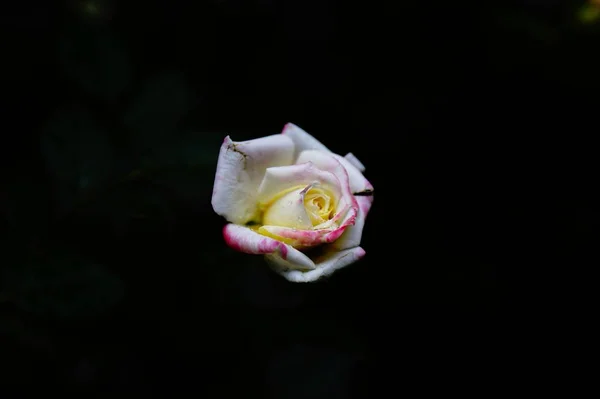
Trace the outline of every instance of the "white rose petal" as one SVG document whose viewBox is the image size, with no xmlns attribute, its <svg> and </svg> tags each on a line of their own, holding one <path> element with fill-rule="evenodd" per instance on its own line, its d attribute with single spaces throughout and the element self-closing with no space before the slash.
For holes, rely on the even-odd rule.
<svg viewBox="0 0 600 399">
<path fill-rule="evenodd" d="M 304 206 L 305 195 L 311 185 L 294 190 L 280 197 L 271 204 L 264 213 L 263 218 L 263 224 L 269 225 L 289 227 L 297 229 L 311 229 L 313 226 L 305 205 Z"/>
<path fill-rule="evenodd" d="M 268 167 L 287 165 L 293 163 L 294 145 L 290 138 L 283 135 L 273 135 L 253 140 L 241 142 L 233 142 L 228 135 L 221 146 L 216 172 L 212 198 L 212 205 L 215 212 L 224 217 L 231 223 L 244 224 L 254 219 L 258 213 L 257 195 L 259 186 Z"/>
<path fill-rule="evenodd" d="M 350 152 L 343 157 L 346 159 L 355 167 L 361 172 L 364 172 L 366 169 L 364 165 L 362 163 L 354 154 Z"/>
<path fill-rule="evenodd" d="M 289 267 L 290 262 L 285 260 L 276 253 L 266 254 L 266 259 L 274 270 L 291 282 L 312 282 L 324 277 L 331 275 L 335 271 L 359 260 L 365 255 L 365 251 L 360 247 L 355 247 L 350 249 L 339 251 L 329 251 L 314 260 L 315 268 L 309 271 L 300 271 Z"/>
<path fill-rule="evenodd" d="M 331 153 L 331 151 L 317 139 L 299 127 L 291 123 L 287 123 L 282 131 L 282 135 L 289 137 L 293 141 L 295 148 L 295 156 L 297 157 L 299 153 L 305 150 L 315 150 L 326 153 Z"/>
</svg>

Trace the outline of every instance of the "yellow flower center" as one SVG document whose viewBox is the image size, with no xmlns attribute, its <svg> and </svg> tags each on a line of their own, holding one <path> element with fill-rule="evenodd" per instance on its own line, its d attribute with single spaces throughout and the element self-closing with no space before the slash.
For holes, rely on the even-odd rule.
<svg viewBox="0 0 600 399">
<path fill-rule="evenodd" d="M 262 224 L 265 225 L 285 227 L 297 229 L 318 229 L 331 220 L 335 214 L 336 205 L 336 201 L 331 191 L 317 183 L 314 183 L 307 186 L 297 186 L 284 190 L 278 194 L 267 204 L 260 204 L 263 211 Z"/>
<path fill-rule="evenodd" d="M 304 199 L 304 206 L 314 227 L 326 222 L 332 218 L 334 214 L 334 206 L 332 198 L 323 188 L 311 187 L 306 193 Z"/>
</svg>

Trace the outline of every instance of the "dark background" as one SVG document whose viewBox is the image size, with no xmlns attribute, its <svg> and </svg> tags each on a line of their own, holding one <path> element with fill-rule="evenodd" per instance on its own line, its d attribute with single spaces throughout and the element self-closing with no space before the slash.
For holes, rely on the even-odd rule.
<svg viewBox="0 0 600 399">
<path fill-rule="evenodd" d="M 493 392 L 516 378 L 521 360 L 513 357 L 507 370 L 500 365 L 520 333 L 506 329 L 505 314 L 529 299 L 542 303 L 537 287 L 557 293 L 566 287 L 545 287 L 543 282 L 557 270 L 588 262 L 580 249 L 590 246 L 600 218 L 590 179 L 594 148 L 587 137 L 597 132 L 599 20 L 593 21 L 590 1 L 497 1 L 474 6 L 455 2 L 414 1 L 385 5 L 317 0 L 221 0 L 186 2 L 70 1 L 8 5 L 0 15 L 3 31 L 3 121 L 1 206 L 3 231 L 0 287 L 0 364 L 8 368 L 0 376 L 0 389 L 62 389 L 88 394 L 101 391 L 146 393 L 237 394 L 269 398 L 376 397 L 381 392 L 477 391 L 480 383 Z M 361 243 L 368 256 L 322 283 L 293 285 L 268 270 L 261 258 L 234 252 L 225 245 L 220 232 L 225 221 L 213 213 L 210 200 L 218 150 L 225 134 L 238 141 L 280 132 L 287 121 L 299 125 L 340 155 L 352 151 L 365 165 L 377 194 Z"/>
</svg>

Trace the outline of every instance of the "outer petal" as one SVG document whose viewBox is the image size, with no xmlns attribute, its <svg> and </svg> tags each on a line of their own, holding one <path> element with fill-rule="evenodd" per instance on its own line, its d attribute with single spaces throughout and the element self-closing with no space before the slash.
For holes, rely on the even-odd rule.
<svg viewBox="0 0 600 399">
<path fill-rule="evenodd" d="M 352 248 L 360 245 L 364 226 L 367 215 L 372 205 L 373 200 L 373 196 L 361 196 L 356 198 L 359 205 L 359 211 L 356 218 L 355 225 L 347 227 L 341 237 L 332 243 L 332 247 L 341 250 Z"/>
<path fill-rule="evenodd" d="M 273 253 L 266 256 L 267 261 L 276 272 L 291 282 L 312 282 L 326 276 L 331 275 L 334 271 L 349 265 L 357 261 L 365 255 L 365 251 L 360 247 L 353 248 L 341 251 L 330 251 L 314 259 L 316 266 L 315 270 L 305 271 L 294 270 L 288 267 L 287 261 L 281 258 L 277 253 Z"/>
<path fill-rule="evenodd" d="M 301 163 L 298 159 L 302 151 L 309 150 L 314 150 L 326 153 L 332 153 L 346 169 L 349 176 L 351 189 L 353 193 L 360 193 L 373 191 L 373 187 L 363 175 L 362 173 L 365 169 L 364 165 L 351 153 L 347 154 L 345 158 L 337 154 L 334 154 L 324 145 L 314 137 L 299 127 L 291 123 L 287 123 L 283 128 L 282 135 L 289 137 L 293 140 L 295 147 L 295 153 L 296 163 Z"/>
<path fill-rule="evenodd" d="M 227 245 L 233 249 L 244 253 L 253 254 L 272 254 L 278 257 L 281 261 L 289 269 L 300 269 L 309 270 L 315 268 L 315 264 L 309 257 L 292 247 L 284 243 L 259 234 L 246 227 L 234 224 L 227 224 L 222 231 Z"/>
<path fill-rule="evenodd" d="M 295 156 L 297 157 L 299 153 L 305 150 L 316 150 L 328 153 L 332 152 L 317 139 L 299 127 L 291 123 L 287 123 L 283 128 L 282 135 L 290 138 L 294 143 L 296 151 L 295 152 Z"/>
<path fill-rule="evenodd" d="M 342 175 L 348 176 L 348 186 L 353 194 L 373 191 L 373 187 L 360 171 L 345 158 L 333 153 L 329 154 L 319 151 L 311 150 L 301 151 L 295 163 L 312 162 L 319 169 L 330 171 L 338 176 L 339 179 L 343 179 Z M 338 161 L 333 165 L 330 160 L 333 158 Z M 336 165 L 342 165 L 341 169 Z"/>
<path fill-rule="evenodd" d="M 258 214 L 257 195 L 258 189 L 267 168 L 272 167 L 292 164 L 294 155 L 294 145 L 291 139 L 283 135 L 273 135 L 257 139 L 241 142 L 233 142 L 228 135 L 221 146 L 217 167 L 212 197 L 212 206 L 216 213 L 226 218 L 230 223 L 244 224 L 254 219 Z"/>
<path fill-rule="evenodd" d="M 373 187 L 370 182 L 366 179 L 359 169 L 355 166 L 347 159 L 336 154 L 332 155 L 343 165 L 347 172 L 349 177 L 350 187 L 353 194 L 360 193 L 369 193 L 373 191 Z"/>
<path fill-rule="evenodd" d="M 351 153 L 346 154 L 344 158 L 346 159 L 361 172 L 364 172 L 366 169 L 364 165 L 362 163 L 354 154 L 350 152 Z"/>
</svg>

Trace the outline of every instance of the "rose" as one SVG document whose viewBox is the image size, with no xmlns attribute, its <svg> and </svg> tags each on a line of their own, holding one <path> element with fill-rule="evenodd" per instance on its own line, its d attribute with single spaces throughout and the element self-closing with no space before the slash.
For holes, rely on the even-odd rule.
<svg viewBox="0 0 600 399">
<path fill-rule="evenodd" d="M 242 142 L 234 142 L 227 135 L 220 149 L 212 197 L 213 210 L 230 222 L 223 229 L 224 240 L 233 249 L 250 254 L 263 254 L 273 269 L 291 282 L 312 282 L 356 261 L 364 256 L 365 251 L 359 246 L 366 217 L 373 200 L 373 188 L 363 175 L 364 166 L 351 152 L 344 157 L 333 153 L 315 138 L 297 126 L 287 123 L 282 133 Z"/>
</svg>

